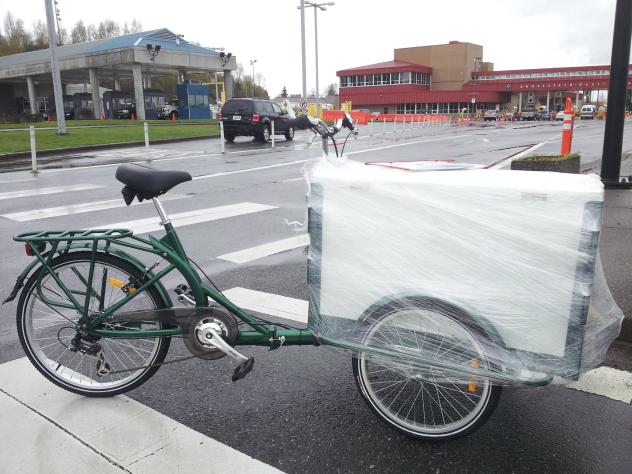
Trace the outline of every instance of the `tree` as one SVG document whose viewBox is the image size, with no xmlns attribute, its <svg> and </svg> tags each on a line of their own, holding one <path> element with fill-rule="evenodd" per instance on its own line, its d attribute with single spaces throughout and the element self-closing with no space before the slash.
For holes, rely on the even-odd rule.
<svg viewBox="0 0 632 474">
<path fill-rule="evenodd" d="M 69 42 L 69 36 L 68 32 L 65 28 L 61 27 L 57 32 L 58 35 L 59 45 L 68 44 Z"/>
<path fill-rule="evenodd" d="M 33 42 L 34 46 L 38 49 L 43 49 L 48 47 L 48 31 L 47 26 L 42 20 L 38 20 L 37 22 L 33 24 Z"/>
<path fill-rule="evenodd" d="M 79 20 L 74 26 L 71 31 L 71 37 L 72 43 L 81 43 L 89 41 L 88 31 L 83 21 Z"/>
<path fill-rule="evenodd" d="M 3 53 L 7 55 L 28 51 L 32 45 L 31 39 L 24 27 L 24 22 L 20 19 L 15 17 L 8 11 L 4 20 L 4 29 L 6 37 L 7 46 Z"/>
<path fill-rule="evenodd" d="M 97 39 L 103 39 L 115 37 L 120 35 L 120 28 L 118 24 L 111 20 L 107 19 L 99 23 L 97 30 Z"/>
<path fill-rule="evenodd" d="M 98 36 L 96 27 L 92 24 L 91 24 L 86 27 L 87 35 L 87 41 L 93 41 L 97 39 L 97 35 Z"/>
<path fill-rule="evenodd" d="M 324 95 L 337 95 L 338 93 L 337 88 L 337 84 L 333 83 L 330 83 L 324 90 Z"/>
<path fill-rule="evenodd" d="M 127 22 L 124 22 L 122 30 L 122 34 L 125 35 L 126 35 L 130 34 L 130 30 Z"/>
<path fill-rule="evenodd" d="M 284 86 L 281 93 L 281 97 L 287 98 L 288 96 L 287 90 L 285 86 Z"/>
<path fill-rule="evenodd" d="M 141 22 L 134 18 L 131 24 L 131 29 L 130 27 L 131 33 L 137 33 L 142 32 L 143 29 L 142 26 Z"/>
</svg>

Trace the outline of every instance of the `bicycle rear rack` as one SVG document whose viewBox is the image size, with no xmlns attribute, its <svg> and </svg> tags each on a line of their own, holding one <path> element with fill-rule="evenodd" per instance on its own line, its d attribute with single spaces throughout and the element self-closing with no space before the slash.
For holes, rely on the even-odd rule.
<svg viewBox="0 0 632 474">
<path fill-rule="evenodd" d="M 121 239 L 133 235 L 133 231 L 126 229 L 91 229 L 89 230 L 41 231 L 28 232 L 20 234 L 14 237 L 14 241 L 27 242 L 39 242 L 86 241 L 105 240 L 107 241 Z"/>
</svg>

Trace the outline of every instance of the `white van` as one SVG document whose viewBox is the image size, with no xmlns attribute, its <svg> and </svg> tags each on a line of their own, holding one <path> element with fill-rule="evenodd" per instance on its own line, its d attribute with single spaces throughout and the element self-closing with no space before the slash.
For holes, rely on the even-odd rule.
<svg viewBox="0 0 632 474">
<path fill-rule="evenodd" d="M 586 104 L 588 105 L 583 105 L 580 112 L 580 119 L 594 119 L 596 115 L 597 109 L 598 108 L 594 105 L 590 105 Z"/>
</svg>

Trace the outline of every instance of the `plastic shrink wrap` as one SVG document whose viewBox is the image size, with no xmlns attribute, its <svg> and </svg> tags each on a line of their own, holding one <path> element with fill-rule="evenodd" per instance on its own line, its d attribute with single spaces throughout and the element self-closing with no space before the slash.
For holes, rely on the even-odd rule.
<svg viewBox="0 0 632 474">
<path fill-rule="evenodd" d="M 344 160 L 334 163 L 320 159 L 308 169 L 310 250 L 308 263 L 309 325 L 322 343 L 343 347 L 365 355 L 399 365 L 403 371 L 423 377 L 466 379 L 473 376 L 485 376 L 502 383 L 548 383 L 555 375 L 571 381 L 602 362 L 609 345 L 618 334 L 623 315 L 610 294 L 598 261 L 598 244 L 603 203 L 603 188 L 598 176 L 555 173 L 493 170 L 431 171 L 408 171 Z"/>
</svg>

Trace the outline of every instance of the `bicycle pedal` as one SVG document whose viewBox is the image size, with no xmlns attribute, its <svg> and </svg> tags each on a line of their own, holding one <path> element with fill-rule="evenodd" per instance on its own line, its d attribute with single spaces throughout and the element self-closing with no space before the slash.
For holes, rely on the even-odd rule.
<svg viewBox="0 0 632 474">
<path fill-rule="evenodd" d="M 232 381 L 235 382 L 243 378 L 253 369 L 254 361 L 254 357 L 251 357 L 246 360 L 242 362 L 236 367 L 232 376 Z"/>
</svg>

